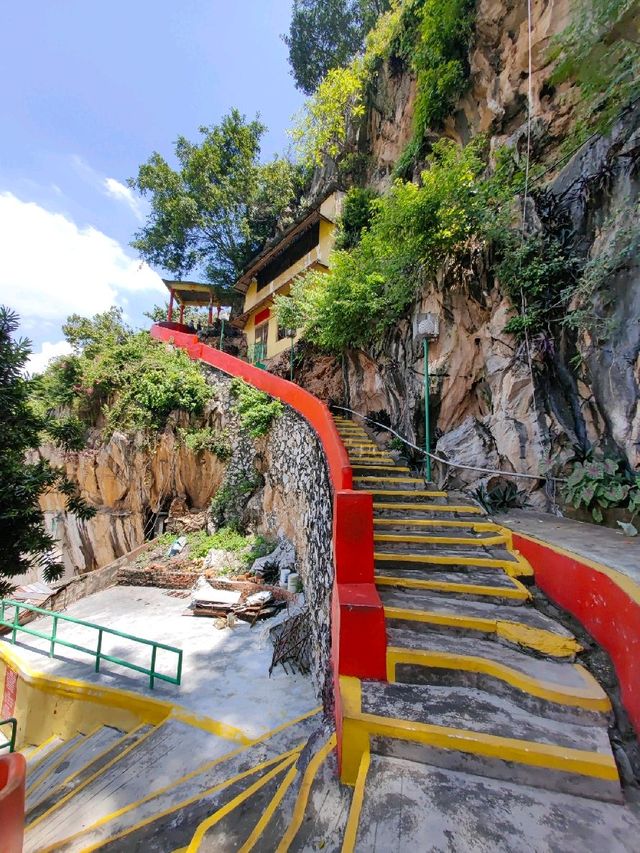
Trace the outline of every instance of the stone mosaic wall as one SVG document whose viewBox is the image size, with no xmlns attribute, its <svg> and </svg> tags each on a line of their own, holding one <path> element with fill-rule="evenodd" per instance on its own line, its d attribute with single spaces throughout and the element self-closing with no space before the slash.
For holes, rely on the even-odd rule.
<svg viewBox="0 0 640 853">
<path fill-rule="evenodd" d="M 232 442 L 233 450 L 220 491 L 227 496 L 227 513 L 239 515 L 250 528 L 271 538 L 284 536 L 295 545 L 297 570 L 300 575 L 309 612 L 312 638 L 312 675 L 317 693 L 327 708 L 332 704 L 332 681 L 330 675 L 330 600 L 333 578 L 332 547 L 332 493 L 325 458 L 320 441 L 304 419 L 288 407 L 274 421 L 268 434 L 253 440 L 242 430 L 233 406 L 229 388 L 231 380 L 225 375 L 207 366 L 206 371 Z"/>
</svg>

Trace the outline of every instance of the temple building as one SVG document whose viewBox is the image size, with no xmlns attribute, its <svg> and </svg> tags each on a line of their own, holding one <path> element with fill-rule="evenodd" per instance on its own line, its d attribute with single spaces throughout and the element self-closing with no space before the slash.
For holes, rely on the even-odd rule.
<svg viewBox="0 0 640 853">
<path fill-rule="evenodd" d="M 261 364 L 288 349 L 298 336 L 297 331 L 279 327 L 273 308 L 274 295 L 287 295 L 295 278 L 312 269 L 329 270 L 329 256 L 334 244 L 336 223 L 341 211 L 343 192 L 333 191 L 324 197 L 274 241 L 270 242 L 251 262 L 235 285 L 235 289 L 244 295 L 243 312 L 232 321 L 236 327 L 243 329 L 246 335 L 248 356 L 251 361 Z"/>
</svg>

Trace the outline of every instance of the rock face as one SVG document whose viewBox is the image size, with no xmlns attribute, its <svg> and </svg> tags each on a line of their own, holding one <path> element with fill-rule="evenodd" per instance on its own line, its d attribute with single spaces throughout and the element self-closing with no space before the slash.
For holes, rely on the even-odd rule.
<svg viewBox="0 0 640 853">
<path fill-rule="evenodd" d="M 457 462 L 535 475 L 560 472 L 566 460 L 592 446 L 627 461 L 633 470 L 640 466 L 640 238 L 638 201 L 640 150 L 640 104 L 627 111 L 606 136 L 594 136 L 568 158 L 560 144 L 570 132 L 577 92 L 567 83 L 551 87 L 549 55 L 550 40 L 568 24 L 570 0 L 534 0 L 532 7 L 532 136 L 534 152 L 540 147 L 548 173 L 536 184 L 536 208 L 529 197 L 528 218 L 549 234 L 569 229 L 577 255 L 594 270 L 594 291 L 576 298 L 576 303 L 597 321 L 595 330 L 577 332 L 557 324 L 553 340 L 534 346 L 531 356 L 503 329 L 515 310 L 491 270 L 490 259 L 479 246 L 463 263 L 445 265 L 435 280 L 422 287 L 410 311 L 384 338 L 366 351 L 347 352 L 343 363 L 325 358 L 321 375 L 302 367 L 298 377 L 311 391 L 335 402 L 337 390 L 342 384 L 345 405 L 391 427 L 421 446 L 424 440 L 424 406 L 422 344 L 417 333 L 419 321 L 426 313 L 436 316 L 440 334 L 430 344 L 430 405 L 438 451 Z M 510 0 L 478 0 L 476 34 L 469 55 L 472 83 L 444 127 L 444 135 L 463 143 L 480 132 L 489 135 L 492 150 L 508 142 L 523 156 L 526 149 L 527 96 L 529 87 L 527 5 Z M 390 184 L 392 165 L 410 137 L 416 84 L 409 70 L 386 65 L 379 74 L 367 125 L 370 164 L 366 182 L 382 190 Z M 484 475 L 458 471 L 458 482 L 469 483 L 484 479 Z M 541 481 L 518 481 L 519 488 L 536 489 Z M 541 492 L 536 502 L 546 505 Z M 618 262 L 626 245 L 627 257 Z"/>
</svg>

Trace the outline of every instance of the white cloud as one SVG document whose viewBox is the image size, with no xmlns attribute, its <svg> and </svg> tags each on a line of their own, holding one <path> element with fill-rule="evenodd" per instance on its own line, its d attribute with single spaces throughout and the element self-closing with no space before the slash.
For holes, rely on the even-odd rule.
<svg viewBox="0 0 640 853">
<path fill-rule="evenodd" d="M 134 194 L 131 189 L 114 178 L 104 178 L 104 188 L 107 194 L 112 198 L 127 205 L 136 218 L 141 222 L 144 220 L 144 214 L 140 200 Z"/>
<path fill-rule="evenodd" d="M 40 352 L 35 352 L 30 356 L 26 366 L 27 372 L 31 374 L 39 373 L 43 372 L 52 358 L 53 358 L 71 353 L 72 349 L 69 343 L 63 340 L 55 343 L 47 342 L 42 343 Z"/>
<path fill-rule="evenodd" d="M 10 192 L 0 193 L 0 238 L 2 261 L 0 265 L 0 303 L 11 306 L 33 327 L 39 323 L 60 322 L 73 312 L 88 316 L 123 302 L 123 293 L 164 293 L 165 289 L 160 277 L 146 265 L 129 256 L 118 242 L 91 226 L 81 228 L 62 214 L 53 213 L 35 203 L 22 201 Z"/>
</svg>

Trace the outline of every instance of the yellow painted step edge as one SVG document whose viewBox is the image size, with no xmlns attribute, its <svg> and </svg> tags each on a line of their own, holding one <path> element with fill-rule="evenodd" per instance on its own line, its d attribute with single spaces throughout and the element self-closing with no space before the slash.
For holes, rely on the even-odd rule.
<svg viewBox="0 0 640 853">
<path fill-rule="evenodd" d="M 430 544 L 441 544 L 460 545 L 472 547 L 486 547 L 504 544 L 507 542 L 507 537 L 501 534 L 484 538 L 471 539 L 466 537 L 418 535 L 420 534 L 390 534 L 374 533 L 374 541 L 380 542 Z"/>
<path fill-rule="evenodd" d="M 381 464 L 372 463 L 368 464 L 363 464 L 356 466 L 370 470 L 381 470 L 385 471 L 406 472 L 410 472 L 410 468 L 407 466 L 395 465 L 391 464 L 387 465 Z"/>
<path fill-rule="evenodd" d="M 368 745 L 363 754 L 360 763 L 348 818 L 343 839 L 342 853 L 353 853 L 356 843 L 364 797 L 366 781 L 370 765 L 370 749 Z"/>
<path fill-rule="evenodd" d="M 275 853 L 286 853 L 297 835 L 303 820 L 306 809 L 311 788 L 319 769 L 336 746 L 336 737 L 335 732 L 315 754 L 307 766 L 289 825 Z"/>
<path fill-rule="evenodd" d="M 95 843 L 81 849 L 81 853 L 92 853 L 107 844 L 125 837 L 154 822 L 203 798 L 208 796 L 260 771 L 277 765 L 281 768 L 285 761 L 296 759 L 301 749 L 300 746 L 283 754 L 276 756 L 233 776 L 223 780 L 210 788 L 199 792 L 158 812 L 152 814 L 122 831 L 106 837 Z M 66 845 L 76 841 L 86 835 L 107 824 L 116 818 L 147 801 L 150 797 L 148 796 L 134 803 L 124 807 L 107 815 L 76 833 L 39 852 L 40 853 L 51 853 Z M 175 786 L 174 783 L 154 793 L 157 795 Z"/>
<path fill-rule="evenodd" d="M 452 555 L 428 554 L 419 554 L 374 552 L 374 559 L 381 562 L 399 562 L 448 565 L 463 565 L 473 567 L 503 569 L 510 577 L 533 576 L 533 571 L 529 565 L 519 561 L 513 561 L 494 558 L 471 557 Z"/>
<path fill-rule="evenodd" d="M 402 490 L 392 489 L 388 490 L 372 489 L 367 489 L 367 491 L 373 495 L 406 496 L 414 496 L 434 498 L 447 498 L 447 493 L 442 491 L 423 490 L 419 489 L 411 490 Z"/>
<path fill-rule="evenodd" d="M 241 747 L 215 759 L 176 779 L 164 786 L 154 790 L 141 799 L 126 805 L 102 819 L 98 825 L 108 822 L 171 790 L 175 789 L 192 778 L 210 770 L 215 766 L 245 751 L 245 747 Z M 311 711 L 301 715 L 273 729 L 251 741 L 247 748 L 265 741 L 280 732 L 319 713 L 323 708 L 317 707 Z M 253 766 L 248 772 L 255 772 L 278 758 L 283 758 L 301 750 L 303 742 L 296 747 L 268 762 Z M 242 778 L 243 773 L 236 777 L 232 777 L 234 782 L 238 778 Z M 174 807 L 165 812 L 170 813 Z M 129 828 L 126 833 L 132 832 Z M 82 835 L 88 830 L 84 829 Z M 154 819 L 160 815 L 155 815 Z"/>
<path fill-rule="evenodd" d="M 52 796 L 61 788 L 67 785 L 84 771 L 88 765 L 93 764 L 101 759 L 106 754 L 112 751 L 116 751 L 116 755 L 119 755 L 118 747 L 124 746 L 137 732 L 147 724 L 141 723 L 129 732 L 125 732 L 122 736 L 93 757 L 82 767 L 69 776 L 64 778 L 62 781 L 47 793 L 47 797 Z"/>
<path fill-rule="evenodd" d="M 406 664 L 481 673 L 497 678 L 526 693 L 551 702 L 577 707 L 596 712 L 608 713 L 611 709 L 610 700 L 590 673 L 579 664 L 570 664 L 586 683 L 584 689 L 568 686 L 564 687 L 555 683 L 537 679 L 507 665 L 481 656 L 465 655 L 436 651 L 407 649 L 390 646 L 387 650 L 387 677 L 390 682 L 396 682 L 396 667 L 400 664 Z"/>
<path fill-rule="evenodd" d="M 252 785 L 200 824 L 197 829 L 187 849 L 187 853 L 196 853 L 205 837 L 206 833 L 210 829 L 255 793 L 272 779 L 292 764 L 296 759 L 296 755 L 282 762 L 258 780 Z"/>
<path fill-rule="evenodd" d="M 474 519 L 423 519 L 401 518 L 374 518 L 374 526 L 400 526 L 404 525 L 422 527 L 448 527 L 453 528 L 457 527 L 470 528 L 472 532 L 500 532 L 503 536 L 502 532 L 503 528 L 492 522 L 480 522 Z"/>
<path fill-rule="evenodd" d="M 27 785 L 25 793 L 27 797 L 35 792 L 42 784 L 46 780 L 51 776 L 64 761 L 86 742 L 86 739 L 91 737 L 97 733 L 103 726 L 99 724 L 88 734 L 78 738 L 77 742 L 62 754 L 49 768 L 41 777 L 37 779 L 33 785 Z"/>
<path fill-rule="evenodd" d="M 287 791 L 298 774 L 298 770 L 295 766 L 290 768 L 283 781 L 252 831 L 249 837 L 239 850 L 239 853 L 250 853 L 260 838 Z"/>
<path fill-rule="evenodd" d="M 151 735 L 161 727 L 164 723 L 162 723 L 157 726 L 153 726 L 144 734 L 138 739 L 134 741 L 120 753 L 116 755 L 113 759 L 90 776 L 80 785 L 55 802 L 51 808 L 41 814 L 31 822 L 27 824 L 28 831 L 32 831 L 35 827 L 48 818 L 63 805 L 98 778 L 118 762 L 124 758 L 135 748 L 146 741 Z"/>
<path fill-rule="evenodd" d="M 373 502 L 373 509 L 382 509 L 396 511 L 405 510 L 425 512 L 423 511 L 440 512 L 455 512 L 484 515 L 484 511 L 480 508 L 475 506 L 439 504 L 430 504 L 394 502 Z"/>
<path fill-rule="evenodd" d="M 444 749 L 450 749 L 516 763 L 547 768 L 551 770 L 574 773 L 611 782 L 620 782 L 614 756 L 584 750 L 526 740 L 522 740 L 466 730 L 409 721 L 396 718 L 379 717 L 372 714 L 361 713 L 355 718 L 363 724 L 368 733 L 421 743 Z"/>
<path fill-rule="evenodd" d="M 446 592 L 463 595 L 476 595 L 520 601 L 529 601 L 532 595 L 522 584 L 512 587 L 506 587 L 470 584 L 453 582 L 382 576 L 375 575 L 375 584 L 385 586 L 398 586 L 410 589 L 422 589 Z"/>
<path fill-rule="evenodd" d="M 61 736 L 53 734 L 35 748 L 29 755 L 28 760 L 32 760 L 37 754 L 43 750 L 54 740 Z M 40 764 L 50 753 L 47 754 L 36 760 L 36 762 L 29 767 L 27 771 L 27 777 L 37 769 Z"/>
<path fill-rule="evenodd" d="M 493 633 L 515 644 L 524 646 L 554 657 L 571 657 L 583 649 L 574 638 L 562 636 L 542 629 L 534 628 L 518 622 L 435 612 L 391 607 L 384 607 L 386 619 L 393 619 L 422 622 L 428 624 L 476 631 L 484 633 Z"/>
<path fill-rule="evenodd" d="M 424 480 L 419 478 L 411 477 L 389 477 L 379 476 L 357 475 L 353 477 L 354 482 L 380 482 L 382 481 L 392 483 L 417 483 L 424 484 Z"/>
</svg>

